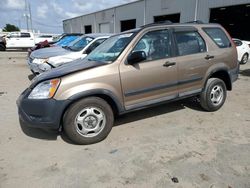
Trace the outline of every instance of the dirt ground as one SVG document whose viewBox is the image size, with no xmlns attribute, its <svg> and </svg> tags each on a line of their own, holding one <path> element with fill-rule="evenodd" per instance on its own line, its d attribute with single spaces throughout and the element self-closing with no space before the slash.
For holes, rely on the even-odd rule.
<svg viewBox="0 0 250 188">
<path fill-rule="evenodd" d="M 85 146 L 72 145 L 64 135 L 53 134 L 37 130 L 29 130 L 24 133 L 20 127 L 17 113 L 16 100 L 21 92 L 30 84 L 28 77 L 30 73 L 25 60 L 26 52 L 0 52 L 0 184 L 0 188 L 33 187 L 72 187 L 76 188 L 91 187 L 95 188 L 100 187 L 141 187 L 145 188 L 158 187 L 194 188 L 198 187 L 211 188 L 250 188 L 250 63 L 241 66 L 240 79 L 234 84 L 233 91 L 228 93 L 228 97 L 223 108 L 216 112 L 211 113 L 202 111 L 196 101 L 192 99 L 185 100 L 131 113 L 118 118 L 109 136 L 103 141 L 97 144 Z"/>
</svg>

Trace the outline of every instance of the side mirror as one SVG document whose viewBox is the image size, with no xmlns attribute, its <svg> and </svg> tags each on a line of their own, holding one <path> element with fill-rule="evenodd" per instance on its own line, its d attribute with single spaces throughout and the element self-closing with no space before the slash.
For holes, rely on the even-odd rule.
<svg viewBox="0 0 250 188">
<path fill-rule="evenodd" d="M 136 52 L 132 52 L 128 57 L 127 61 L 129 65 L 132 65 L 136 63 L 141 62 L 147 59 L 146 53 L 143 51 L 134 51 Z"/>
</svg>

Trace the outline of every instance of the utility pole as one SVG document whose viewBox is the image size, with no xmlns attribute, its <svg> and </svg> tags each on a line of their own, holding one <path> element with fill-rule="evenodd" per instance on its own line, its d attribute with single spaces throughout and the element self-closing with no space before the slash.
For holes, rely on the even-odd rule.
<svg viewBox="0 0 250 188">
<path fill-rule="evenodd" d="M 25 0 L 25 12 L 24 17 L 25 15 L 26 21 L 27 31 L 29 31 L 29 21 L 28 8 L 27 0 Z"/>
<path fill-rule="evenodd" d="M 33 33 L 32 17 L 31 10 L 30 3 L 28 3 L 29 14 L 30 24 L 30 28 Z"/>
<path fill-rule="evenodd" d="M 25 1 L 25 12 L 24 16 L 26 19 L 27 31 L 31 31 L 29 30 L 33 31 L 32 19 L 31 10 L 30 3 L 26 0 Z"/>
<path fill-rule="evenodd" d="M 194 21 L 197 21 L 198 7 L 199 0 L 196 0 L 195 7 L 195 12 Z"/>
</svg>

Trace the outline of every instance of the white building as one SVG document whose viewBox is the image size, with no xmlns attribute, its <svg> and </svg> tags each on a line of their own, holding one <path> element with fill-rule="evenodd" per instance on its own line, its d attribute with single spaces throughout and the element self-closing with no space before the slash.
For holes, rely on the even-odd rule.
<svg viewBox="0 0 250 188">
<path fill-rule="evenodd" d="M 250 21 L 250 0 L 138 0 L 138 1 L 115 7 L 92 13 L 69 19 L 63 21 L 64 32 L 69 33 L 76 32 L 87 33 L 98 32 L 109 33 L 107 32 L 115 33 L 138 27 L 145 24 L 167 20 L 174 22 L 180 22 L 182 23 L 196 20 L 200 20 L 204 22 L 214 22 L 221 23 L 228 31 L 234 37 L 250 40 L 250 29 L 249 25 Z"/>
</svg>

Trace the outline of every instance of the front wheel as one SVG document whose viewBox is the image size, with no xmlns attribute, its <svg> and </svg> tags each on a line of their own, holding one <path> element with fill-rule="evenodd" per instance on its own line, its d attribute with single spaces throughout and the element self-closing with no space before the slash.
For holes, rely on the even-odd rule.
<svg viewBox="0 0 250 188">
<path fill-rule="evenodd" d="M 200 103 L 202 108 L 207 111 L 215 111 L 221 108 L 223 105 L 226 99 L 227 94 L 227 90 L 225 84 L 221 79 L 215 78 L 210 78 L 207 82 L 207 83 L 204 90 L 201 94 L 200 99 Z"/>
<path fill-rule="evenodd" d="M 110 132 L 113 126 L 114 118 L 113 112 L 110 106 L 107 102 L 100 98 L 96 97 L 89 97 L 78 101 L 69 107 L 64 116 L 63 123 L 63 129 L 68 137 L 76 144 L 91 144 L 99 142 L 106 138 Z"/>
</svg>

